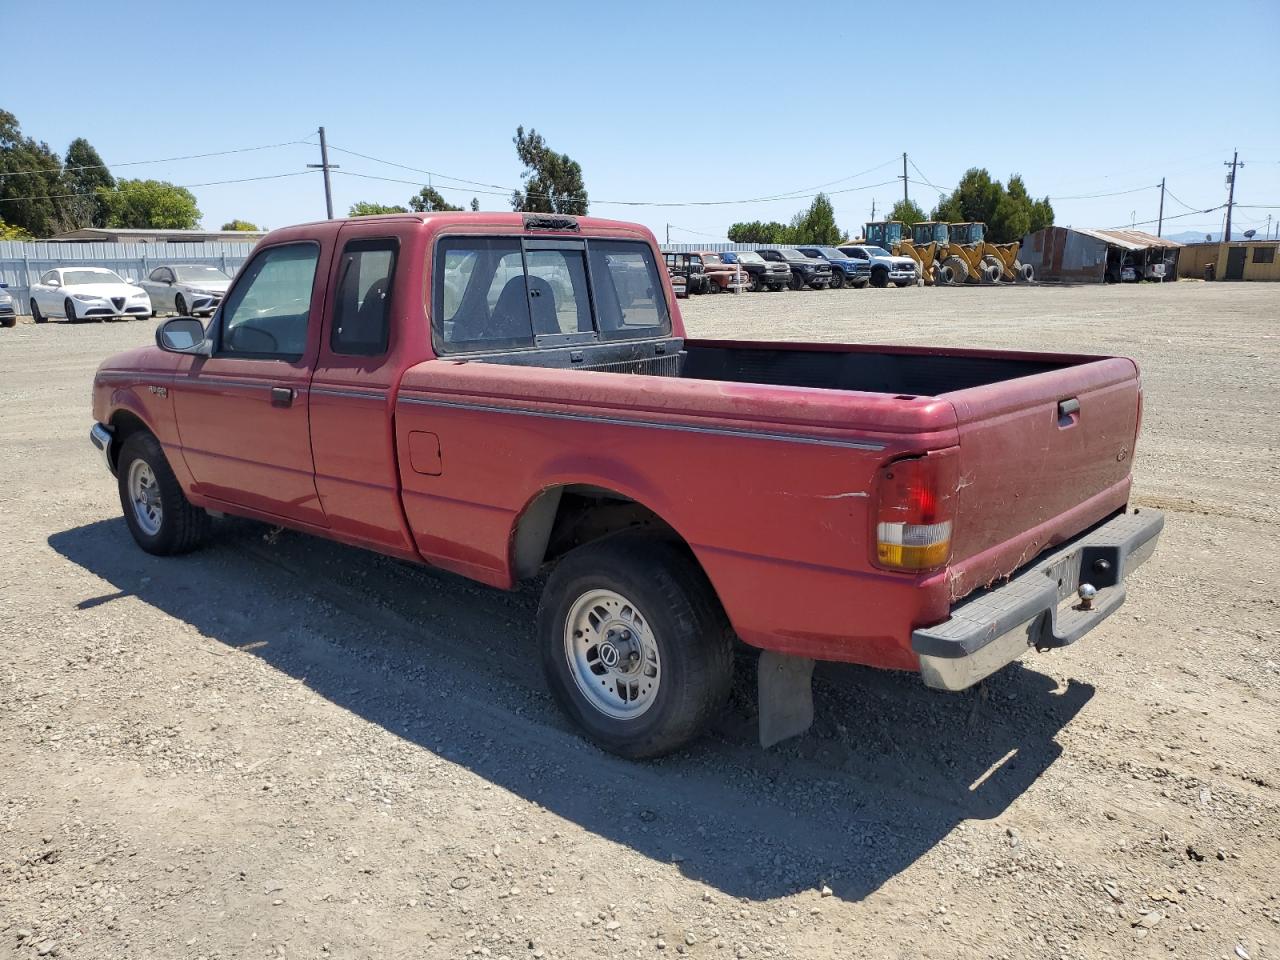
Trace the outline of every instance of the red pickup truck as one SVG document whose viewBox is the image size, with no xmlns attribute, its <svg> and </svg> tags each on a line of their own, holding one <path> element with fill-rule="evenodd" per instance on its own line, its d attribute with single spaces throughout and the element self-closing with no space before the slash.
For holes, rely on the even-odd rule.
<svg viewBox="0 0 1280 960">
<path fill-rule="evenodd" d="M 1026 653 L 1071 644 L 1123 602 L 1125 577 L 1152 553 L 1164 519 L 1158 512 L 1129 510 L 1130 467 L 1141 418 L 1140 374 L 1130 359 L 978 350 L 688 339 L 653 234 L 632 223 L 531 214 L 441 213 L 337 220 L 273 231 L 260 242 L 208 324 L 177 317 L 157 328 L 156 344 L 106 359 L 94 379 L 92 440 L 116 478 L 128 528 L 144 551 L 171 555 L 198 547 L 216 515 L 245 516 L 452 571 L 502 589 L 546 573 L 536 632 L 548 685 L 568 714 L 601 746 L 630 757 L 657 756 L 691 740 L 723 704 L 731 682 L 734 637 L 758 648 L 762 743 L 803 731 L 813 719 L 810 680 L 815 659 L 921 672 L 929 687 L 962 690 Z"/>
</svg>

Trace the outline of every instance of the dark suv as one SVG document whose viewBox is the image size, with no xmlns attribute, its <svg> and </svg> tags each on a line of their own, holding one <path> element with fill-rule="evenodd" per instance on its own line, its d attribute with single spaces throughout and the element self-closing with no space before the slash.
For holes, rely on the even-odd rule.
<svg viewBox="0 0 1280 960">
<path fill-rule="evenodd" d="M 833 273 L 831 287 L 835 290 L 847 285 L 859 289 L 866 286 L 871 278 L 871 263 L 850 257 L 837 248 L 826 246 L 807 246 L 798 248 L 800 252 L 810 257 L 827 261 L 831 266 Z"/>
<path fill-rule="evenodd" d="M 745 251 L 734 251 L 719 254 L 726 262 L 736 264 L 749 275 L 749 288 L 753 293 L 764 290 L 779 291 L 790 285 L 792 277 L 790 267 L 786 263 L 773 262 L 765 259 L 757 253 Z"/>
<path fill-rule="evenodd" d="M 790 286 L 792 290 L 800 290 L 807 286 L 816 289 L 825 289 L 833 282 L 832 266 L 824 260 L 810 257 L 793 248 L 781 249 L 760 249 L 756 251 L 763 259 L 771 262 L 787 264 L 791 272 Z"/>
</svg>

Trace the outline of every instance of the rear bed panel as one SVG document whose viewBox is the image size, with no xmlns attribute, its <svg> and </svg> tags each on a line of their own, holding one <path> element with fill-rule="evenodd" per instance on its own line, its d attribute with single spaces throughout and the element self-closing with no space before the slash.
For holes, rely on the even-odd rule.
<svg viewBox="0 0 1280 960">
<path fill-rule="evenodd" d="M 1104 359 L 1092 363 L 946 395 L 957 411 L 961 456 L 961 480 L 950 577 L 953 599 L 1009 574 L 1042 551 L 1073 536 L 1124 506 L 1128 499 L 1130 470 L 1138 413 L 1139 379 L 1135 365 L 1127 359 Z M 1078 400 L 1078 412 L 1063 415 L 1058 404 Z"/>
</svg>

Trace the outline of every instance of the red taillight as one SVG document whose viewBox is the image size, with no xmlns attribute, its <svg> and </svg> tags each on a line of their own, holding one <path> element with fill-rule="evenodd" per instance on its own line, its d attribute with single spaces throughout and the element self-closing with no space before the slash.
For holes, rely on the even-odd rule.
<svg viewBox="0 0 1280 960">
<path fill-rule="evenodd" d="M 950 557 L 956 493 L 958 485 L 958 448 L 952 448 L 923 456 L 896 461 L 882 468 L 878 474 L 875 536 L 876 546 L 875 563 L 882 568 L 918 572 L 934 570 L 944 566 Z"/>
</svg>

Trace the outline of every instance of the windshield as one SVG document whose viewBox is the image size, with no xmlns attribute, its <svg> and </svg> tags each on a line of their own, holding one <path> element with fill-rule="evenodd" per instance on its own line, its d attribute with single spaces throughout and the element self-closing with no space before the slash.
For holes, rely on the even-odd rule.
<svg viewBox="0 0 1280 960">
<path fill-rule="evenodd" d="M 845 255 L 838 249 L 831 247 L 819 247 L 818 250 L 822 256 L 831 259 L 846 259 Z"/>
<path fill-rule="evenodd" d="M 811 259 L 797 249 L 791 248 L 787 248 L 779 251 L 782 256 L 788 260 L 806 260 Z"/>
<path fill-rule="evenodd" d="M 209 265 L 185 265 L 172 268 L 180 281 L 228 281 L 230 277 L 217 268 Z"/>
<path fill-rule="evenodd" d="M 762 264 L 766 262 L 759 254 L 750 252 L 740 252 L 734 254 L 739 263 L 748 264 Z"/>
<path fill-rule="evenodd" d="M 68 286 L 101 283 L 124 283 L 123 279 L 113 272 L 106 270 L 86 270 L 67 270 L 62 273 L 63 284 Z"/>
<path fill-rule="evenodd" d="M 878 246 L 865 247 L 866 252 L 875 257 L 886 257 L 891 256 L 890 251 Z"/>
<path fill-rule="evenodd" d="M 709 253 L 703 255 L 703 259 L 706 264 L 720 264 L 723 262 L 718 255 Z"/>
</svg>

